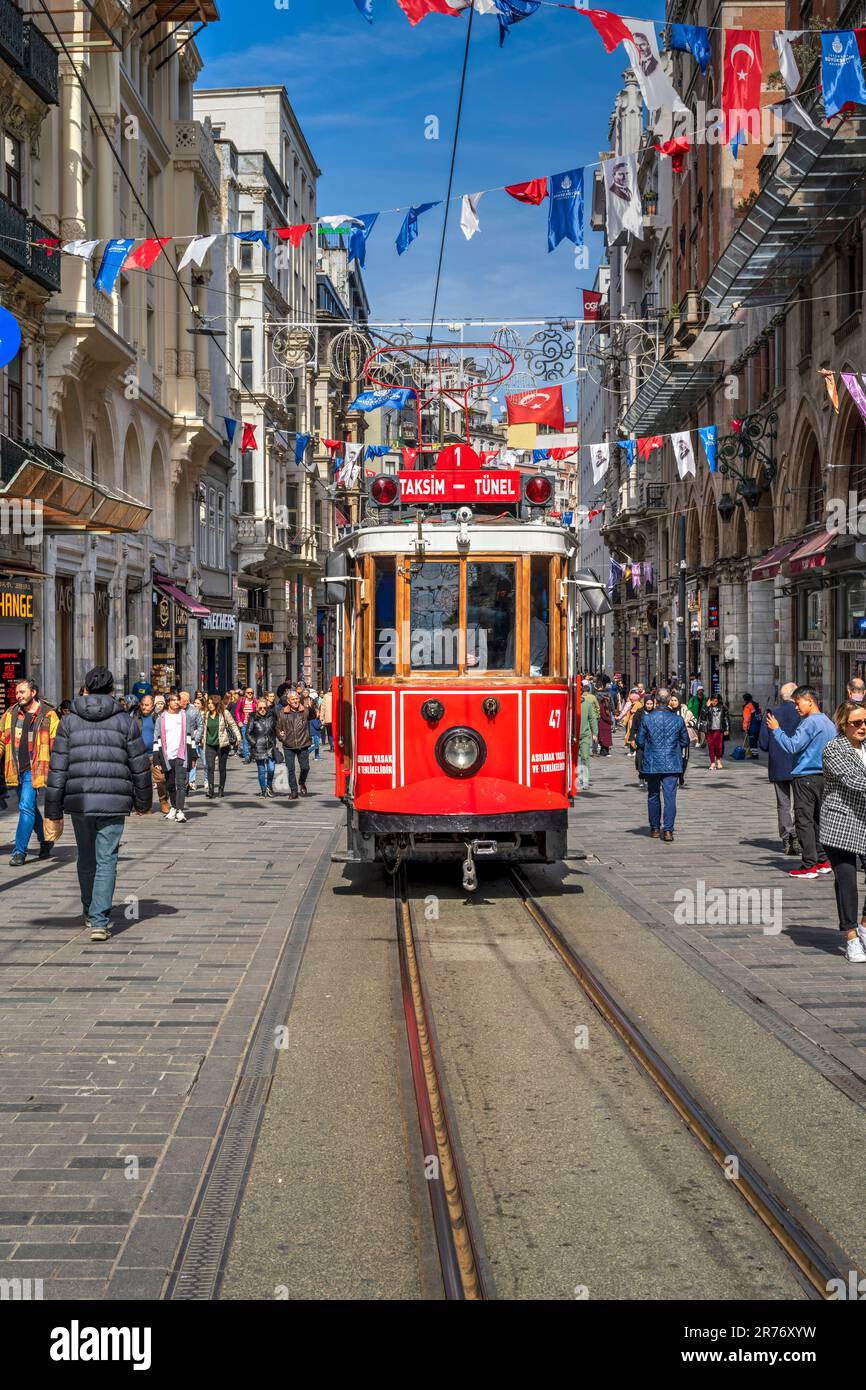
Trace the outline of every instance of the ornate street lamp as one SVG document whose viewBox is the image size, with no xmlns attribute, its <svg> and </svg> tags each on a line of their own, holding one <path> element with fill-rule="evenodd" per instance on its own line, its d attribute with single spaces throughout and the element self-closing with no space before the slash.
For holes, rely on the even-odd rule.
<svg viewBox="0 0 866 1390">
<path fill-rule="evenodd" d="M 756 412 L 741 418 L 734 433 L 718 439 L 719 471 L 726 476 L 736 478 L 735 499 L 727 492 L 719 499 L 718 510 L 724 521 L 729 520 L 736 506 L 743 502 L 750 510 L 756 509 L 762 496 L 769 491 L 778 471 L 775 454 L 778 418 L 777 413 L 761 414 Z"/>
</svg>

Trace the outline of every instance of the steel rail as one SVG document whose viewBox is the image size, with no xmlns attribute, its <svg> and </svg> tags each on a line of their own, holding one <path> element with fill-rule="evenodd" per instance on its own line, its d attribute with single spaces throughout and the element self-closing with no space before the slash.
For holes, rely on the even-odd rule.
<svg viewBox="0 0 866 1390">
<path fill-rule="evenodd" d="M 650 1078 L 742 1196 L 805 1277 L 817 1297 L 830 1300 L 830 1281 L 840 1279 L 846 1285 L 853 1263 L 823 1229 L 812 1235 L 791 1209 L 796 1204 L 781 1184 L 771 1184 L 737 1149 L 737 1143 L 723 1129 L 632 1021 L 611 993 L 573 949 L 534 895 L 522 873 L 513 866 L 509 871 L 510 881 L 528 914 L 612 1031 L 616 1034 L 644 1074 Z"/>
<path fill-rule="evenodd" d="M 451 1140 L 445 1103 L 440 1084 L 427 1007 L 418 961 L 405 868 L 394 875 L 395 912 L 401 971 L 401 988 L 411 1067 L 425 1162 L 425 1176 L 428 1185 L 433 1223 L 446 1297 L 455 1301 L 477 1301 L 485 1298 L 462 1192 L 461 1180 Z"/>
</svg>

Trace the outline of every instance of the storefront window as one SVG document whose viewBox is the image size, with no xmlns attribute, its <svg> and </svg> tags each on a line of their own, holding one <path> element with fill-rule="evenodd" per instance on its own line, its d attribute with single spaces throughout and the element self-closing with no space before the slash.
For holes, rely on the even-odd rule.
<svg viewBox="0 0 866 1390">
<path fill-rule="evenodd" d="M 847 588 L 845 595 L 846 609 L 845 636 L 849 638 L 866 637 L 866 580 L 858 578 L 852 581 Z"/>
<path fill-rule="evenodd" d="M 466 668 L 480 670 L 515 670 L 516 592 L 516 565 L 512 562 L 471 562 L 467 563 L 466 654 Z M 537 656 L 543 661 L 547 658 L 547 629 L 539 618 L 536 633 Z"/>
<path fill-rule="evenodd" d="M 428 562 L 410 580 L 410 662 L 413 670 L 456 670 L 458 665 L 459 608 L 459 562 Z"/>
</svg>

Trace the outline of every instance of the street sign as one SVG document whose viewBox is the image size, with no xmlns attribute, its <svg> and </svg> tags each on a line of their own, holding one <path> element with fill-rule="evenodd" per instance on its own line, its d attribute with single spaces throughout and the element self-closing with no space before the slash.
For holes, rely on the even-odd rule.
<svg viewBox="0 0 866 1390">
<path fill-rule="evenodd" d="M 464 470 L 449 472 L 427 470 L 398 473 L 401 503 L 518 503 L 521 499 L 521 474 L 516 470 Z"/>
</svg>

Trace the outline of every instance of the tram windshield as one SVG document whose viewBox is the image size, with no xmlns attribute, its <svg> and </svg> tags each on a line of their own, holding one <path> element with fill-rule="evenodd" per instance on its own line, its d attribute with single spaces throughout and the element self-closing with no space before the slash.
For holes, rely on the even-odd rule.
<svg viewBox="0 0 866 1390">
<path fill-rule="evenodd" d="M 486 561 L 480 562 L 468 561 L 466 573 L 466 667 L 473 670 L 515 670 L 515 657 L 517 572 L 515 562 Z"/>
<path fill-rule="evenodd" d="M 459 643 L 460 621 L 459 607 L 460 587 L 460 563 L 440 562 L 428 562 L 410 578 L 410 661 L 412 670 L 425 671 L 457 670 L 459 662 Z"/>
</svg>

